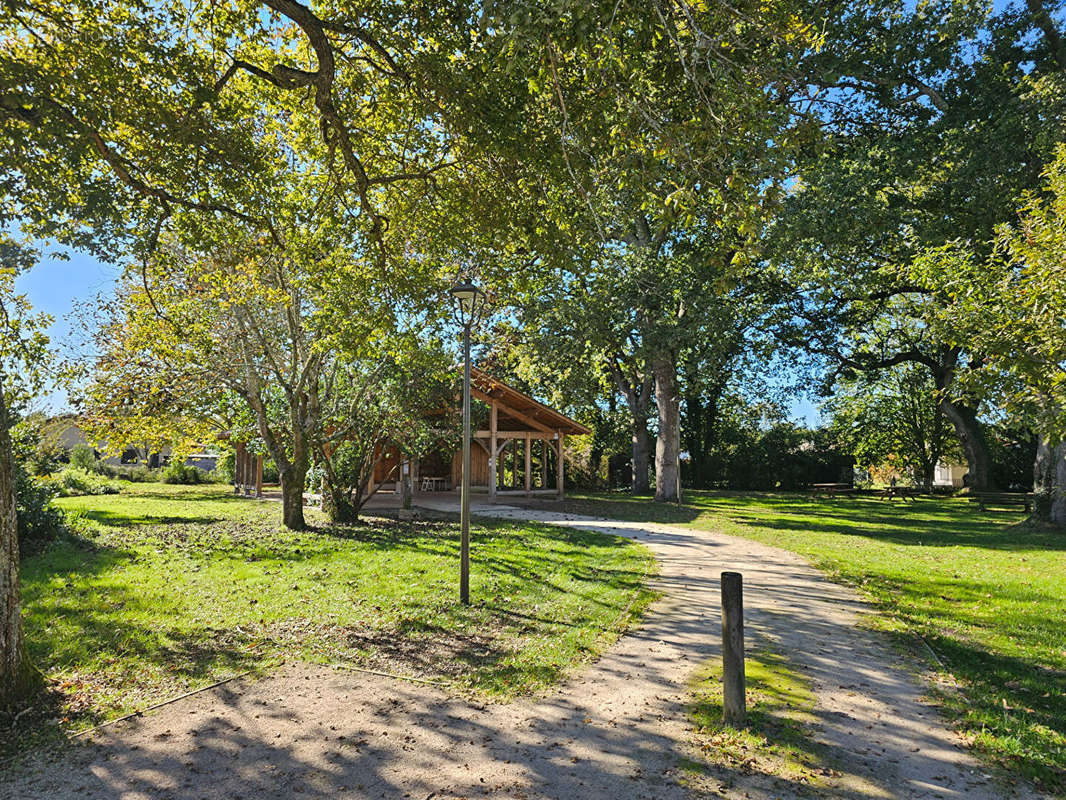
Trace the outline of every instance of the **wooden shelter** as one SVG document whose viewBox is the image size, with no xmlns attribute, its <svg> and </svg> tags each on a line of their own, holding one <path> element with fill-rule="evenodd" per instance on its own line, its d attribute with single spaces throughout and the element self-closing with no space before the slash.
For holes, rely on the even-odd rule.
<svg viewBox="0 0 1066 800">
<path fill-rule="evenodd" d="M 486 487 L 491 501 L 501 492 L 513 491 L 528 494 L 536 492 L 555 493 L 561 500 L 564 493 L 564 448 L 566 435 L 590 435 L 590 429 L 477 368 L 472 368 L 471 396 L 489 407 L 487 427 L 472 431 L 474 445 L 471 457 L 471 486 Z M 462 476 L 461 451 L 452 460 L 452 484 L 458 487 Z M 549 477 L 554 478 L 554 486 L 549 485 Z M 511 481 L 507 481 L 508 465 Z M 534 460 L 538 469 L 534 474 Z"/>
<path fill-rule="evenodd" d="M 471 485 L 475 490 L 487 492 L 491 501 L 499 494 L 552 494 L 562 498 L 564 490 L 564 448 L 566 436 L 591 434 L 590 429 L 477 368 L 472 368 L 471 393 L 473 401 L 483 404 L 482 414 L 474 413 L 471 456 Z M 462 481 L 462 449 L 449 447 L 426 453 L 407 464 L 415 491 L 457 491 Z M 373 480 L 376 486 L 396 480 L 405 467 L 398 452 L 389 452 L 379 463 Z"/>
</svg>

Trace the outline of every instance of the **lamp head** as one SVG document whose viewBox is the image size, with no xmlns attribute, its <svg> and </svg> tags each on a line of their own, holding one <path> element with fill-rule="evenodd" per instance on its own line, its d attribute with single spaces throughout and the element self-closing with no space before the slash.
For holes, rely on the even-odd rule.
<svg viewBox="0 0 1066 800">
<path fill-rule="evenodd" d="M 473 283 L 460 281 L 449 290 L 455 301 L 456 307 L 456 320 L 465 327 L 473 325 L 476 321 L 484 307 L 486 299 L 486 294 Z"/>
</svg>

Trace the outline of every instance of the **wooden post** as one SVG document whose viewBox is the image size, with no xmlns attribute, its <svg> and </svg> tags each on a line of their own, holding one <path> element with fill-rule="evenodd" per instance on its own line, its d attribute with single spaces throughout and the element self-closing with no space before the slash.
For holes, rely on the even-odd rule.
<svg viewBox="0 0 1066 800">
<path fill-rule="evenodd" d="M 524 480 L 525 492 L 528 497 L 531 491 L 531 434 L 527 431 L 525 435 L 524 444 Z"/>
<path fill-rule="evenodd" d="M 742 574 L 737 572 L 722 572 L 721 578 L 723 682 L 723 719 L 726 724 L 736 727 L 743 725 L 746 717 L 744 636 Z"/>
<path fill-rule="evenodd" d="M 497 489 L 497 441 L 498 419 L 498 411 L 496 402 L 492 400 L 490 408 L 490 437 L 489 460 L 489 501 L 494 502 L 496 497 Z"/>
<path fill-rule="evenodd" d="M 557 443 L 557 471 L 556 475 L 557 485 L 557 496 L 560 501 L 564 498 L 564 434 L 559 431 Z"/>
<path fill-rule="evenodd" d="M 233 481 L 234 487 L 234 494 L 239 494 L 240 468 L 240 443 L 236 443 L 234 446 L 234 477 Z"/>
<path fill-rule="evenodd" d="M 544 489 L 548 488 L 548 455 L 549 443 L 547 438 L 541 436 L 541 444 L 542 442 L 540 465 L 541 469 L 540 484 L 540 488 Z"/>
<path fill-rule="evenodd" d="M 263 463 L 264 459 L 262 454 L 258 454 L 256 462 L 256 497 L 261 499 L 263 495 Z"/>
</svg>

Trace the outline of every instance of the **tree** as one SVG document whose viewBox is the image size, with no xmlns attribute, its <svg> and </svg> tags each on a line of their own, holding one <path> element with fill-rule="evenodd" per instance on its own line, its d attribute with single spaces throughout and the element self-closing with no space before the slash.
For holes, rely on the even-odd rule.
<svg viewBox="0 0 1066 800">
<path fill-rule="evenodd" d="M 824 47 L 807 55 L 800 69 L 809 77 L 801 96 L 820 117 L 827 136 L 821 146 L 807 149 L 797 164 L 795 188 L 774 228 L 773 257 L 794 282 L 795 294 L 783 313 L 788 343 L 803 345 L 825 358 L 833 372 L 877 371 L 908 362 L 924 366 L 941 391 L 943 410 L 955 427 L 970 467 L 970 484 L 978 489 L 990 487 L 989 455 L 974 396 L 959 390 L 957 382 L 979 366 L 983 355 L 970 341 L 937 339 L 929 324 L 947 298 L 907 278 L 908 265 L 923 251 L 960 237 L 987 251 L 995 225 L 1011 216 L 1014 197 L 1037 185 L 1039 170 L 1060 135 L 1064 111 L 1060 35 L 1040 0 L 994 13 L 984 5 L 943 1 L 914 4 L 883 2 L 847 5 L 828 18 Z"/>
<path fill-rule="evenodd" d="M 44 314 L 34 314 L 25 296 L 15 294 L 15 277 L 33 263 L 36 254 L 4 237 L 0 242 L 0 707 L 5 707 L 31 693 L 40 683 L 40 675 L 32 665 L 26 653 L 21 620 L 18 531 L 15 495 L 15 468 L 12 455 L 11 428 L 15 425 L 17 408 L 43 387 L 49 362 L 48 341 L 45 330 L 52 320 Z"/>
<path fill-rule="evenodd" d="M 515 279 L 502 278 L 531 335 L 549 328 L 551 319 L 579 342 L 574 347 L 608 376 L 631 411 L 635 489 L 646 486 L 647 425 L 652 397 L 658 418 L 655 462 L 656 498 L 676 498 L 681 396 L 678 373 L 683 351 L 697 342 L 708 311 L 729 292 L 738 251 L 747 248 L 767 206 L 775 203 L 779 153 L 786 152 L 793 115 L 776 90 L 787 81 L 785 63 L 811 40 L 812 34 L 782 3 L 741 10 L 717 6 L 564 3 L 541 15 L 505 6 L 494 7 L 473 52 L 483 80 L 486 61 L 507 58 L 523 85 L 499 87 L 504 78 L 489 81 L 488 91 L 511 98 L 505 114 L 493 119 L 495 138 L 486 143 L 495 158 L 483 168 L 489 182 L 528 194 L 525 204 L 504 200 L 512 211 L 510 252 L 525 255 L 523 274 Z M 492 254 L 485 263 L 515 264 Z"/>
<path fill-rule="evenodd" d="M 432 123 L 431 75 L 446 68 L 432 42 L 450 46 L 453 17 L 385 2 L 362 7 L 358 13 L 328 5 L 318 13 L 297 0 L 147 5 L 133 0 L 77 0 L 71 3 L 13 1 L 0 7 L 0 136 L 6 145 L 0 152 L 3 197 L 0 222 L 19 221 L 26 230 L 113 257 L 126 248 L 146 245 L 142 233 L 179 211 L 226 215 L 281 241 L 272 209 L 268 175 L 280 153 L 264 143 L 263 106 L 281 109 L 303 136 L 281 159 L 315 160 L 325 186 L 346 195 L 349 225 L 358 226 L 383 259 L 388 221 L 374 205 L 381 193 L 407 182 L 428 181 L 449 162 L 440 158 L 447 144 Z"/>
<path fill-rule="evenodd" d="M 920 366 L 905 362 L 893 369 L 862 375 L 841 384 L 826 405 L 832 416 L 832 425 L 862 466 L 878 466 L 889 463 L 912 475 L 914 483 L 932 492 L 936 466 L 942 459 L 954 457 L 958 441 L 942 410 L 937 388 Z"/>
<path fill-rule="evenodd" d="M 210 427 L 212 412 L 223 404 L 225 391 L 240 399 L 265 447 L 278 467 L 283 497 L 283 521 L 288 528 L 302 529 L 305 479 L 312 458 L 316 407 L 313 394 L 318 385 L 323 359 L 308 324 L 312 309 L 304 284 L 285 255 L 247 232 L 225 225 L 213 246 L 196 252 L 168 239 L 140 275 L 130 275 L 120 284 L 114 305 L 117 312 L 101 330 L 97 340 L 105 347 L 96 380 L 99 387 L 130 385 L 135 378 L 143 389 L 123 397 L 132 402 L 95 408 L 95 415 L 114 435 L 141 427 L 127 422 L 111 428 L 109 418 L 159 419 L 159 408 L 168 409 L 171 420 L 193 420 Z M 112 446 L 121 447 L 127 443 L 115 438 Z M 216 435 L 224 432 L 217 424 Z"/>
<path fill-rule="evenodd" d="M 434 445 L 454 437 L 455 375 L 439 343 L 406 335 L 393 337 L 375 344 L 376 355 L 352 358 L 337 350 L 329 355 L 320 380 L 323 408 L 314 447 L 317 464 L 322 471 L 324 508 L 331 520 L 343 522 L 357 521 L 360 510 L 376 489 L 371 486 L 376 469 L 392 448 L 408 458 L 417 457 Z"/>
<path fill-rule="evenodd" d="M 1041 497 L 1036 509 L 1037 515 L 1058 525 L 1066 525 L 1066 335 L 1062 324 L 1066 311 L 1066 146 L 1059 146 L 1056 159 L 1046 168 L 1044 196 L 1033 193 L 1024 200 L 1016 223 L 998 226 L 991 254 L 983 257 L 966 243 L 957 242 L 927 251 L 914 264 L 910 276 L 948 299 L 934 321 L 941 335 L 972 342 L 983 356 L 979 369 L 967 378 L 971 389 L 983 393 L 1013 416 L 1029 421 L 1040 437 L 1034 476 L 1035 489 Z"/>
</svg>

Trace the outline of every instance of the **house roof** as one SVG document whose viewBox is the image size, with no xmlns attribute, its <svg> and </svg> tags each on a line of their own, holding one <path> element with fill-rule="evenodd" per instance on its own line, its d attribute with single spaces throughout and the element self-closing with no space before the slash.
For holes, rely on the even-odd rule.
<svg viewBox="0 0 1066 800">
<path fill-rule="evenodd" d="M 591 429 L 561 413 L 541 403 L 530 396 L 489 375 L 476 367 L 471 367 L 471 390 L 473 396 L 485 402 L 496 401 L 504 412 L 512 411 L 517 413 L 511 415 L 547 432 L 555 432 L 572 435 L 586 435 L 592 433 Z"/>
</svg>

